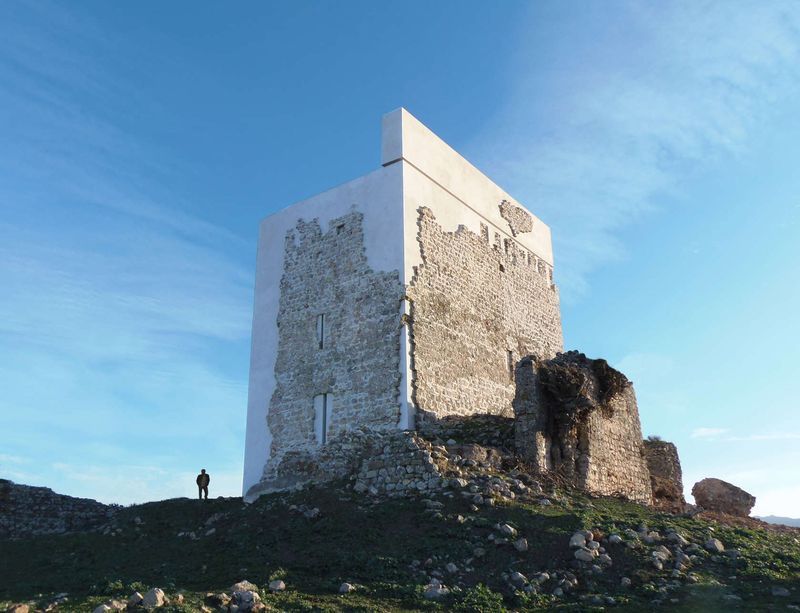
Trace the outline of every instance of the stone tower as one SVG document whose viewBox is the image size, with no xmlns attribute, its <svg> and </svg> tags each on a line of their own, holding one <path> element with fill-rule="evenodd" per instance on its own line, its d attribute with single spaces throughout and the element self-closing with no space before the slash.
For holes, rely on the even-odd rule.
<svg viewBox="0 0 800 613">
<path fill-rule="evenodd" d="M 255 292 L 243 493 L 288 487 L 301 480 L 298 467 L 313 462 L 330 440 L 360 429 L 414 429 L 419 422 L 448 416 L 487 413 L 513 416 L 516 362 L 530 353 L 546 360 L 563 349 L 558 293 L 554 283 L 550 229 L 402 108 L 383 117 L 381 166 L 371 173 L 290 206 L 264 219 L 260 225 Z"/>
</svg>

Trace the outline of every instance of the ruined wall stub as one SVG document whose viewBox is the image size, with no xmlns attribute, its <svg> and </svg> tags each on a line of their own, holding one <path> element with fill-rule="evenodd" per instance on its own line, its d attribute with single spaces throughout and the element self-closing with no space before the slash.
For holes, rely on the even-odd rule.
<svg viewBox="0 0 800 613">
<path fill-rule="evenodd" d="M 399 417 L 400 351 L 400 300 L 403 293 L 398 272 L 375 272 L 368 265 L 365 255 L 361 213 L 354 212 L 331 221 L 324 234 L 317 220 L 297 222 L 295 229 L 287 232 L 278 317 L 278 344 L 275 372 L 276 385 L 269 404 L 267 424 L 272 435 L 270 458 L 264 470 L 263 481 L 272 482 L 276 488 L 289 486 L 313 473 L 312 463 L 319 448 L 315 426 L 314 396 L 321 394 L 331 394 L 332 405 L 326 436 L 331 440 L 350 430 L 365 427 L 376 429 L 397 427 Z M 324 314 L 323 348 L 319 348 L 317 323 L 319 314 Z M 281 470 L 283 459 L 291 469 Z"/>
<path fill-rule="evenodd" d="M 488 226 L 483 226 L 481 236 L 461 226 L 454 232 L 444 232 L 429 208 L 420 207 L 417 239 L 420 247 L 422 263 L 417 267 L 407 291 L 411 302 L 412 381 L 413 399 L 420 419 L 439 418 L 450 415 L 490 414 L 511 415 L 515 388 L 513 371 L 516 361 L 529 354 L 545 357 L 553 357 L 563 347 L 558 292 L 552 281 L 552 267 L 510 239 L 502 239 L 498 233 L 491 240 Z"/>
<path fill-rule="evenodd" d="M 652 500 L 650 477 L 644 454 L 638 410 L 633 386 L 622 374 L 608 366 L 604 360 L 591 360 L 577 352 L 568 352 L 549 360 L 538 360 L 531 357 L 521 360 L 516 372 L 517 392 L 514 402 L 517 452 L 539 472 L 557 475 L 576 487 L 602 495 L 622 495 L 630 499 L 649 504 Z"/>
<path fill-rule="evenodd" d="M 686 503 L 683 493 L 682 471 L 676 446 L 670 442 L 654 439 L 648 439 L 643 441 L 644 450 L 650 474 L 655 506 L 679 513 L 684 510 Z"/>
</svg>

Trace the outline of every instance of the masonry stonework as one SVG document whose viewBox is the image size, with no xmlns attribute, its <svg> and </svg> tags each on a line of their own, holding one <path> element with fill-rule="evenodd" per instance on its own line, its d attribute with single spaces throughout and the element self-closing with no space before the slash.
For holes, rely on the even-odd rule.
<svg viewBox="0 0 800 613">
<path fill-rule="evenodd" d="M 650 478 L 644 454 L 638 410 L 632 384 L 603 360 L 592 360 L 575 351 L 561 354 L 550 360 L 541 360 L 531 357 L 521 360 L 516 372 L 517 390 L 514 402 L 517 450 L 536 472 L 557 476 L 570 485 L 602 495 L 621 495 L 633 500 L 649 504 L 653 501 Z"/>
<path fill-rule="evenodd" d="M 302 471 L 281 469 L 282 462 L 295 467 L 313 458 L 320 446 L 314 403 L 314 396 L 329 394 L 329 402 L 325 438 L 333 439 L 345 432 L 359 428 L 396 428 L 399 419 L 400 349 L 400 304 L 402 289 L 398 272 L 376 272 L 369 267 L 365 255 L 361 213 L 355 211 L 332 221 L 324 234 L 317 220 L 299 222 L 286 235 L 278 317 L 278 347 L 275 368 L 276 386 L 269 403 L 267 424 L 272 435 L 270 459 L 265 468 L 263 479 L 277 487 L 286 487 L 305 480 Z"/>
<path fill-rule="evenodd" d="M 654 503 L 657 507 L 676 512 L 680 512 L 685 509 L 686 503 L 683 492 L 682 471 L 677 449 L 673 443 L 656 439 L 648 439 L 643 442 L 645 455 L 650 475 L 654 499 Z"/>
<path fill-rule="evenodd" d="M 535 471 L 599 494 L 617 494 L 649 504 L 654 496 L 642 442 L 636 398 L 630 382 L 602 360 L 590 360 L 574 351 L 564 354 L 558 291 L 554 283 L 551 229 L 402 108 L 383 117 L 381 167 L 364 176 L 297 203 L 264 219 L 260 228 L 256 281 L 243 493 L 251 500 L 261 493 L 340 478 L 350 480 L 357 492 L 395 496 L 429 492 L 455 481 L 458 490 L 472 467 L 491 471 L 514 467 L 520 459 Z"/>
<path fill-rule="evenodd" d="M 519 234 L 532 232 L 533 227 L 533 220 L 531 215 L 522 208 L 515 205 L 507 200 L 503 200 L 499 206 L 501 215 L 508 223 L 514 237 Z"/>
<path fill-rule="evenodd" d="M 513 240 L 490 242 L 488 227 L 479 235 L 461 226 L 454 232 L 444 232 L 430 209 L 420 207 L 418 241 L 422 259 L 408 288 L 408 295 L 411 300 L 411 328 L 413 348 L 413 392 L 418 418 L 440 418 L 451 415 L 493 414 L 511 416 L 515 388 L 513 371 L 516 361 L 529 353 L 544 358 L 552 357 L 563 348 L 558 293 L 552 281 L 552 268 L 533 254 L 523 249 Z"/>
</svg>

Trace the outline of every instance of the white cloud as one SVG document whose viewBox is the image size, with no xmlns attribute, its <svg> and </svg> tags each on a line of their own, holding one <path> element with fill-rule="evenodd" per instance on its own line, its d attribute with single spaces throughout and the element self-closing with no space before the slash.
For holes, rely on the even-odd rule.
<svg viewBox="0 0 800 613">
<path fill-rule="evenodd" d="M 717 428 L 701 427 L 693 430 L 691 434 L 691 438 L 704 438 L 715 439 L 728 432 L 729 430 L 725 428 Z"/>
<path fill-rule="evenodd" d="M 585 290 L 587 275 L 596 268 L 625 255 L 618 233 L 656 205 L 660 194 L 679 191 L 682 180 L 724 156 L 735 156 L 747 147 L 751 136 L 772 112 L 777 102 L 795 99 L 800 81 L 800 4 L 785 2 L 674 2 L 666 3 L 619 3 L 588 5 L 577 16 L 569 4 L 533 3 L 530 19 L 520 25 L 519 52 L 509 71 L 510 90 L 501 93 L 505 103 L 473 144 L 476 160 L 553 227 L 559 283 L 566 301 L 573 300 Z"/>
<path fill-rule="evenodd" d="M 6 463 L 7 464 L 14 464 L 16 465 L 29 463 L 31 461 L 27 458 L 23 457 L 14 455 L 4 454 L 0 454 L 0 464 Z"/>
<path fill-rule="evenodd" d="M 240 449 L 243 438 L 252 287 L 250 243 L 203 217 L 201 203 L 188 202 L 180 189 L 173 188 L 181 162 L 124 129 L 132 123 L 118 120 L 119 109 L 133 108 L 145 115 L 157 100 L 143 97 L 115 67 L 117 54 L 103 52 L 115 44 L 97 24 L 87 23 L 84 15 L 49 4 L 42 10 L 22 6 L 10 20 L 0 20 L 0 65 L 0 106 L 7 117 L 0 147 L 0 262 L 0 346 L 0 388 L 0 447 L 12 457 L 22 456 L 27 441 L 36 440 L 40 454 L 34 463 L 16 464 L 0 459 L 0 471 L 16 481 L 49 486 L 65 493 L 124 503 L 192 493 L 194 477 L 183 469 L 204 462 L 217 473 L 218 493 L 237 494 L 240 490 L 240 453 L 230 459 L 230 448 Z M 142 457 L 148 457 L 148 466 L 136 466 Z"/>
<path fill-rule="evenodd" d="M 757 441 L 783 441 L 800 440 L 800 433 L 794 433 L 789 432 L 785 433 L 755 434 L 740 436 L 734 436 L 728 437 L 724 440 L 734 442 Z"/>
</svg>

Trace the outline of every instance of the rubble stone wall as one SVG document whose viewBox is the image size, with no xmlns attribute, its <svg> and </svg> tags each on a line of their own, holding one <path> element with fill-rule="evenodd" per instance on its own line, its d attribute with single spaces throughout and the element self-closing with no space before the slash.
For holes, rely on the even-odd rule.
<svg viewBox="0 0 800 613">
<path fill-rule="evenodd" d="M 658 440 L 648 439 L 643 441 L 648 467 L 652 476 L 671 481 L 677 484 L 679 491 L 683 492 L 682 471 L 677 449 L 674 443 Z"/>
<path fill-rule="evenodd" d="M 407 291 L 411 302 L 410 325 L 413 354 L 412 375 L 412 392 L 419 419 L 441 418 L 450 415 L 494 414 L 511 416 L 515 388 L 513 372 L 515 361 L 531 353 L 544 358 L 553 356 L 563 347 L 558 294 L 552 278 L 552 267 L 531 253 L 522 249 L 516 241 L 490 236 L 488 227 L 484 225 L 480 236 L 461 226 L 454 232 L 444 232 L 429 208 L 420 207 L 417 232 L 422 262 L 417 268 Z"/>
<path fill-rule="evenodd" d="M 643 441 L 645 455 L 650 474 L 654 503 L 657 507 L 676 512 L 681 512 L 685 508 L 686 504 L 683 492 L 682 472 L 677 449 L 673 443 L 659 440 L 649 439 Z"/>
<path fill-rule="evenodd" d="M 612 495 L 622 495 L 630 499 L 650 504 L 653 500 L 649 473 L 643 451 L 640 421 L 634 389 L 632 385 L 609 400 L 610 417 L 599 411 L 590 412 L 583 435 L 588 443 L 587 452 L 588 459 L 586 473 L 582 486 L 588 491 Z"/>
<path fill-rule="evenodd" d="M 278 469 L 285 455 L 289 464 L 305 461 L 320 451 L 315 429 L 314 396 L 329 393 L 332 403 L 326 438 L 332 439 L 349 430 L 366 426 L 372 428 L 397 428 L 400 412 L 400 302 L 403 292 L 398 271 L 378 272 L 369 268 L 365 254 L 361 212 L 354 212 L 331 221 L 328 230 L 323 233 L 317 220 L 297 222 L 295 229 L 287 233 L 278 318 L 278 347 L 275 368 L 276 387 L 270 401 L 267 422 L 272 438 L 270 459 L 265 467 L 263 479 L 291 481 L 288 471 Z M 324 315 L 323 348 L 318 343 L 318 317 Z"/>
<path fill-rule="evenodd" d="M 508 223 L 513 235 L 516 236 L 523 233 L 529 233 L 533 228 L 533 220 L 531 215 L 522 208 L 514 205 L 507 200 L 503 200 L 499 206 L 501 215 Z"/>
<path fill-rule="evenodd" d="M 633 387 L 622 374 L 612 369 L 603 360 L 591 360 L 576 352 L 570 352 L 549 360 L 540 360 L 530 357 L 521 361 L 516 371 L 517 393 L 514 402 L 517 452 L 537 472 L 556 475 L 575 487 L 603 495 L 621 495 L 633 500 L 651 504 L 652 494 L 649 473 L 644 455 L 638 410 Z"/>
<path fill-rule="evenodd" d="M 48 488 L 23 485 L 0 479 L 0 539 L 16 539 L 36 536 L 88 531 L 103 527 L 115 513 L 115 507 L 111 507 L 90 499 L 78 498 L 57 494 Z"/>
</svg>

